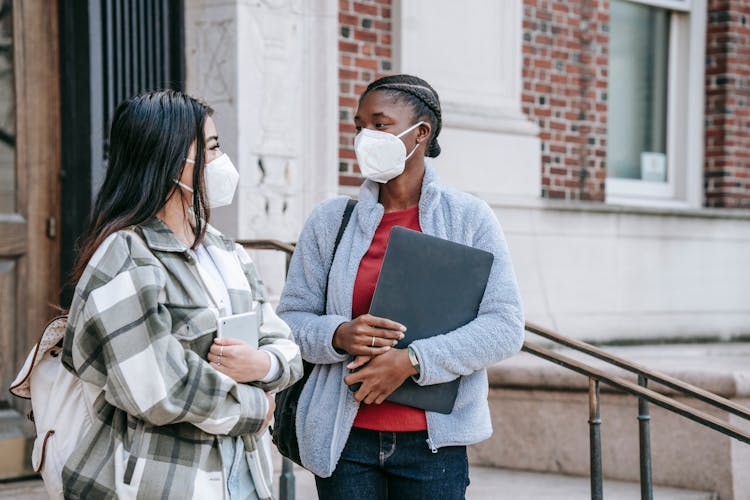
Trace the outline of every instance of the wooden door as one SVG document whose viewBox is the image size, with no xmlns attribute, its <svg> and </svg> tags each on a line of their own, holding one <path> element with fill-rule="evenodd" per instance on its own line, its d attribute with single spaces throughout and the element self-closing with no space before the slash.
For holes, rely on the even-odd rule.
<svg viewBox="0 0 750 500">
<path fill-rule="evenodd" d="M 57 2 L 48 0 L 0 0 L 0 478 L 14 477 L 28 471 L 28 428 L 23 422 L 28 405 L 7 393 L 7 388 L 47 320 L 54 315 L 60 292 L 58 226 L 60 218 L 60 185 L 59 174 L 60 152 L 58 36 Z"/>
</svg>

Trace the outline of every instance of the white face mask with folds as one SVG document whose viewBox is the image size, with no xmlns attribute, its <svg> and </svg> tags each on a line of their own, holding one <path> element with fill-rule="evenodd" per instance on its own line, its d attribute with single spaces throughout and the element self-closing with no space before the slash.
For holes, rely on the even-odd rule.
<svg viewBox="0 0 750 500">
<path fill-rule="evenodd" d="M 419 146 L 418 143 L 407 156 L 406 146 L 399 138 L 425 122 L 421 121 L 397 135 L 386 132 L 363 128 L 355 138 L 354 146 L 358 164 L 363 176 L 376 182 L 385 183 L 403 173 L 406 161 L 410 158 Z"/>
<path fill-rule="evenodd" d="M 228 205 L 232 202 L 239 180 L 239 174 L 228 155 L 223 154 L 204 166 L 207 202 L 210 208 L 215 208 Z M 177 180 L 177 184 L 191 193 L 193 193 L 193 189 L 181 182 Z M 195 164 L 194 160 L 186 159 L 187 163 Z"/>
</svg>

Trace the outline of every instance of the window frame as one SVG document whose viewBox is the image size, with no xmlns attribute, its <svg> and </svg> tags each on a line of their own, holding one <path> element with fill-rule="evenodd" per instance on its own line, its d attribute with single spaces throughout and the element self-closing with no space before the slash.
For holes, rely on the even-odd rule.
<svg viewBox="0 0 750 500">
<path fill-rule="evenodd" d="M 659 182 L 607 177 L 605 183 L 606 203 L 611 204 L 647 206 L 697 208 L 703 204 L 704 110 L 705 37 L 707 0 L 622 0 L 670 10 L 669 59 L 667 81 L 667 182 Z"/>
</svg>

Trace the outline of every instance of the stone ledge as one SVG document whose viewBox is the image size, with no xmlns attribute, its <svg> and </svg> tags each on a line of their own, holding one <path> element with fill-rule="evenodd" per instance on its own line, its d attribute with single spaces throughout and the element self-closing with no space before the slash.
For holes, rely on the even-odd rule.
<svg viewBox="0 0 750 500">
<path fill-rule="evenodd" d="M 750 343 L 736 343 L 653 345 L 618 347 L 605 347 L 607 352 L 651 369 L 656 370 L 728 399 L 750 398 Z M 488 369 L 490 388 L 516 389 L 559 390 L 580 392 L 589 390 L 587 377 L 527 353 L 521 353 Z M 555 352 L 580 361 L 605 372 L 637 383 L 636 375 L 581 353 L 567 349 L 555 349 Z M 651 382 L 648 387 L 665 395 L 674 395 L 676 391 Z M 602 391 L 618 391 L 602 383 Z"/>
</svg>

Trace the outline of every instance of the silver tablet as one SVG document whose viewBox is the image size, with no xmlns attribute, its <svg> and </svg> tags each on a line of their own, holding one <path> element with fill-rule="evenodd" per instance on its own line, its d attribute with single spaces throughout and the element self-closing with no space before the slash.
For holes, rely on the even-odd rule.
<svg viewBox="0 0 750 500">
<path fill-rule="evenodd" d="M 218 318 L 217 338 L 232 338 L 241 340 L 257 349 L 259 337 L 258 324 L 259 319 L 256 311 L 244 313 Z"/>
</svg>

